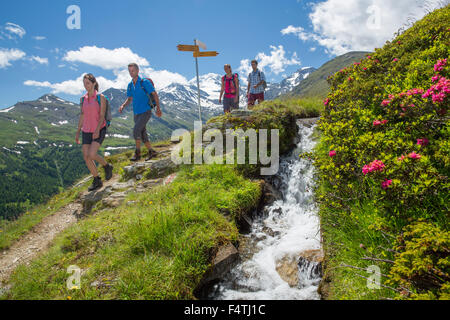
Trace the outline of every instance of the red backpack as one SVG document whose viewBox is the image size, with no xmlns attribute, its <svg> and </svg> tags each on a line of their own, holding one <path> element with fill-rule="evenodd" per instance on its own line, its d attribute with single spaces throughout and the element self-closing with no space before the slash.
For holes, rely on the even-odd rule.
<svg viewBox="0 0 450 320">
<path fill-rule="evenodd" d="M 236 88 L 234 80 L 235 80 L 235 77 L 238 77 L 238 74 L 233 74 L 231 78 L 227 78 L 227 76 L 226 75 L 222 77 L 222 80 L 225 84 L 225 93 L 228 94 L 236 94 Z"/>
</svg>

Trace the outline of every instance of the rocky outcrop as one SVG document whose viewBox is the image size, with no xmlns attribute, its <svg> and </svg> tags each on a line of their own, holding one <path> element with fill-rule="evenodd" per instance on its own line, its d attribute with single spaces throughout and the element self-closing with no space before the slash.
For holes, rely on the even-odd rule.
<svg viewBox="0 0 450 320">
<path fill-rule="evenodd" d="M 307 250 L 300 253 L 297 257 L 287 256 L 284 257 L 277 262 L 276 269 L 281 278 L 288 283 L 290 287 L 301 287 L 304 282 L 318 280 L 322 274 L 322 268 L 323 254 L 321 250 L 318 250 Z"/>
<path fill-rule="evenodd" d="M 217 252 L 212 259 L 211 265 L 208 271 L 204 275 L 197 287 L 194 291 L 194 295 L 198 298 L 206 298 L 209 291 L 212 285 L 213 285 L 225 276 L 237 263 L 239 259 L 239 253 L 233 244 L 229 243 L 219 248 Z"/>
</svg>

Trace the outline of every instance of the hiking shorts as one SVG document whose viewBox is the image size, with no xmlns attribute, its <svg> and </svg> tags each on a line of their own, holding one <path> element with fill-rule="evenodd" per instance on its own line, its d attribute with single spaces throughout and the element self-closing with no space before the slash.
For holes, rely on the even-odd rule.
<svg viewBox="0 0 450 320">
<path fill-rule="evenodd" d="M 103 142 L 106 136 L 106 127 L 105 127 L 101 129 L 99 133 L 99 138 L 95 139 L 93 139 L 93 133 L 90 133 L 82 132 L 82 144 L 85 145 L 89 145 L 93 143 L 91 142 L 96 142 L 100 144 L 100 146 Z"/>
<path fill-rule="evenodd" d="M 254 106 L 254 105 L 257 99 L 259 104 L 260 103 L 264 101 L 264 92 L 259 93 L 255 94 L 250 93 L 248 99 L 248 106 Z"/>
<path fill-rule="evenodd" d="M 230 98 L 224 97 L 223 102 L 223 103 L 224 112 L 231 112 L 231 110 L 235 109 L 239 109 L 239 101 L 237 102 L 235 102 L 235 98 Z"/>
<path fill-rule="evenodd" d="M 149 110 L 145 112 L 140 114 L 135 114 L 134 117 L 135 126 L 133 130 L 133 136 L 135 140 L 140 140 L 144 143 L 149 142 L 148 132 L 147 134 L 146 126 L 152 115 L 152 112 L 153 111 Z"/>
</svg>

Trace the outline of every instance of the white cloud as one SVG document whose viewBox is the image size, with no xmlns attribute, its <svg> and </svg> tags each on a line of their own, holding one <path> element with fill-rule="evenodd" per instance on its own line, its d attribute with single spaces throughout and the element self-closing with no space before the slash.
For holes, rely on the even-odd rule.
<svg viewBox="0 0 450 320">
<path fill-rule="evenodd" d="M 449 0 L 429 0 L 425 1 L 413 0 L 348 0 L 344 1 L 338 0 L 327 0 L 312 5 L 312 11 L 309 16 L 314 32 L 307 32 L 301 27 L 295 27 L 291 25 L 280 31 L 283 35 L 293 34 L 303 41 L 313 41 L 326 48 L 327 52 L 337 56 L 350 51 L 372 51 L 377 47 L 381 47 L 387 40 L 391 40 L 399 29 L 421 18 L 428 12 L 449 3 Z"/>
<path fill-rule="evenodd" d="M 28 80 L 24 82 L 24 85 L 52 89 L 51 94 L 57 94 L 62 93 L 71 95 L 80 96 L 85 92 L 83 81 L 84 73 L 76 79 L 63 81 L 58 83 L 51 83 L 48 81 L 39 82 L 41 81 Z M 164 70 L 157 71 L 150 68 L 146 68 L 141 71 L 141 76 L 150 77 L 154 82 L 157 90 L 159 90 L 166 86 L 176 82 L 176 83 L 187 84 L 188 82 L 186 78 L 179 74 Z M 96 76 L 96 79 L 99 84 L 99 88 L 101 92 L 111 88 L 120 89 L 126 89 L 128 84 L 131 80 L 128 69 L 124 69 L 120 70 L 114 70 L 115 79 L 111 80 L 101 76 Z"/>
<path fill-rule="evenodd" d="M 2 27 L 1 33 L 6 37 L 11 40 L 14 40 L 18 38 L 16 37 L 22 38 L 25 36 L 26 32 L 24 28 L 19 25 L 9 22 L 7 22 L 3 28 Z"/>
<path fill-rule="evenodd" d="M 44 36 L 35 36 L 32 38 L 38 41 L 41 41 L 46 39 L 46 37 Z"/>
<path fill-rule="evenodd" d="M 0 48 L 0 69 L 5 68 L 11 66 L 11 61 L 14 61 L 22 59 L 26 56 L 25 52 L 22 51 L 18 49 L 4 49 Z"/>
<path fill-rule="evenodd" d="M 166 70 L 154 70 L 151 68 L 145 68 L 142 72 L 143 77 L 148 77 L 152 79 L 154 83 L 157 90 L 159 90 L 173 83 L 177 83 L 187 85 L 189 81 L 185 77 L 180 74 L 171 72 Z M 129 75 L 128 77 L 128 83 L 130 80 Z M 128 70 L 127 73 L 128 75 Z"/>
<path fill-rule="evenodd" d="M 149 63 L 147 60 L 132 52 L 131 49 L 122 47 L 114 49 L 99 48 L 95 46 L 85 46 L 76 51 L 68 51 L 63 58 L 64 61 L 73 62 L 79 62 L 94 66 L 96 66 L 106 70 L 114 70 L 121 69 L 128 66 L 129 63 L 134 62 L 143 67 L 148 67 Z"/>
<path fill-rule="evenodd" d="M 270 46 L 271 50 L 270 55 L 263 53 L 258 53 L 255 58 L 258 62 L 258 68 L 265 71 L 269 69 L 271 73 L 277 75 L 285 71 L 286 67 L 294 65 L 302 65 L 295 52 L 294 51 L 291 58 L 286 58 L 286 53 L 283 46 L 279 45 L 278 47 L 274 46 Z M 245 59 L 240 61 L 240 66 L 238 69 L 242 76 L 242 79 L 246 79 L 248 75 L 252 70 L 250 59 Z"/>
<path fill-rule="evenodd" d="M 49 63 L 48 58 L 44 58 L 37 56 L 33 56 L 29 59 L 31 60 L 39 63 L 40 64 L 44 64 L 48 65 Z"/>
<path fill-rule="evenodd" d="M 102 76 L 95 75 L 99 85 L 100 91 L 104 91 L 110 88 L 121 89 L 126 89 L 128 84 L 131 80 L 128 70 L 128 63 L 134 62 L 141 66 L 140 76 L 149 77 L 154 81 L 156 89 L 159 90 L 173 83 L 188 84 L 188 80 L 182 75 L 166 70 L 155 70 L 149 66 L 149 62 L 145 58 L 141 57 L 134 53 L 128 48 L 109 49 L 85 46 L 76 51 L 71 51 L 67 52 L 62 60 L 73 63 L 82 63 L 99 67 L 106 70 L 111 70 L 114 76 L 113 80 Z M 47 88 L 51 89 L 53 94 L 63 93 L 71 95 L 80 95 L 85 91 L 83 83 L 84 73 L 76 79 L 53 83 L 46 81 L 39 81 L 29 80 L 24 82 L 24 85 Z M 69 66 L 72 70 L 77 71 L 76 65 Z M 59 68 L 65 67 L 65 64 L 58 64 Z M 56 49 L 52 51 L 58 54 L 60 50 Z"/>
</svg>

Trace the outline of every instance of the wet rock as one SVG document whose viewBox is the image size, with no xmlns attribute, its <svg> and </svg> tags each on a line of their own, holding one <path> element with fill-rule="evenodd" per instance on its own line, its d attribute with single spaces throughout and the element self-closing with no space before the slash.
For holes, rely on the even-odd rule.
<svg viewBox="0 0 450 320">
<path fill-rule="evenodd" d="M 298 125 L 302 125 L 310 128 L 311 127 L 315 124 L 317 123 L 317 122 L 320 118 L 318 117 L 316 118 L 312 118 L 298 119 L 297 122 Z"/>
<path fill-rule="evenodd" d="M 245 234 L 249 233 L 251 230 L 251 229 L 253 222 L 253 217 L 252 219 L 253 214 L 250 212 L 248 212 L 243 214 L 238 218 L 237 225 L 240 233 Z"/>
<path fill-rule="evenodd" d="M 194 291 L 194 295 L 199 298 L 206 297 L 211 286 L 225 276 L 237 263 L 239 259 L 239 251 L 230 243 L 219 248 L 216 254 L 212 260 L 211 266 L 209 270 L 205 273 L 202 279 L 197 287 Z"/>
<path fill-rule="evenodd" d="M 285 256 L 284 258 L 278 261 L 277 262 L 276 266 L 276 270 L 282 279 L 289 284 L 290 287 L 297 287 L 299 283 L 299 275 L 298 262 L 296 258 L 295 257 Z"/>
<path fill-rule="evenodd" d="M 301 270 L 308 271 L 310 278 L 315 277 L 322 277 L 322 265 L 324 257 L 322 250 L 318 249 L 316 250 L 308 250 L 301 253 L 298 261 L 298 265 Z"/>
<path fill-rule="evenodd" d="M 274 204 L 272 203 L 278 200 L 282 200 L 283 197 L 281 192 L 279 191 L 273 186 L 268 182 L 265 182 L 264 185 L 263 193 L 264 195 L 264 203 L 266 206 L 269 205 Z"/>
</svg>

